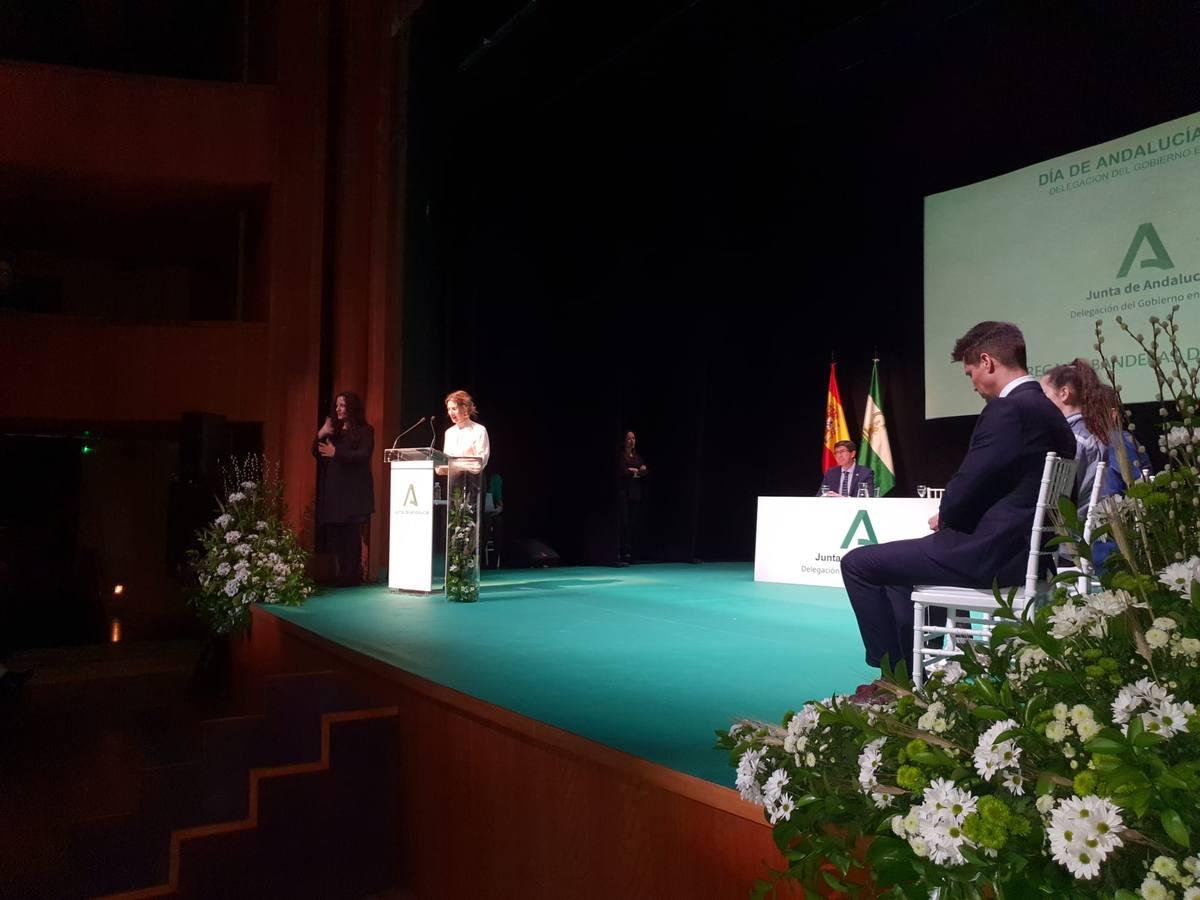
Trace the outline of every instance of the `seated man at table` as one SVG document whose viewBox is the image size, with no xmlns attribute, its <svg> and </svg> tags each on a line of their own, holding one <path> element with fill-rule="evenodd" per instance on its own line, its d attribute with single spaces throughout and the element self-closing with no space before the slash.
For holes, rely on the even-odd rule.
<svg viewBox="0 0 1200 900">
<path fill-rule="evenodd" d="M 867 467 L 856 464 L 856 450 L 852 442 L 844 440 L 835 443 L 833 454 L 838 464 L 825 471 L 820 492 L 822 496 L 832 496 L 853 497 L 858 495 L 860 486 L 866 485 L 868 496 L 874 496 L 873 472 Z"/>
<path fill-rule="evenodd" d="M 841 562 L 843 580 L 858 622 L 868 665 L 879 666 L 885 655 L 894 667 L 903 660 L 910 664 L 913 629 L 912 585 L 935 584 L 988 589 L 996 578 L 1003 587 L 1023 581 L 1031 531 L 1046 453 L 1074 458 L 1076 445 L 1073 430 L 1026 370 L 1026 350 L 1022 332 L 1010 323 L 980 322 L 955 343 L 951 359 L 961 363 L 975 390 L 987 402 L 976 423 L 965 458 L 945 489 L 938 512 L 928 521 L 932 534 L 916 539 L 862 546 L 844 555 Z M 930 625 L 945 623 L 945 610 L 930 609 Z"/>
</svg>

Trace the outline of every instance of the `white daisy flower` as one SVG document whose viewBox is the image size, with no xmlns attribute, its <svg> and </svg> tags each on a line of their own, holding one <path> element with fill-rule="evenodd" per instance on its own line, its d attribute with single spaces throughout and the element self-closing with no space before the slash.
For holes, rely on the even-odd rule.
<svg viewBox="0 0 1200 900">
<path fill-rule="evenodd" d="M 766 751 L 765 749 L 748 749 L 739 760 L 736 777 L 736 786 L 742 798 L 747 801 L 763 806 L 763 795 L 757 777 L 763 767 L 762 758 Z"/>
<path fill-rule="evenodd" d="M 1164 568 L 1158 575 L 1159 582 L 1169 587 L 1180 591 L 1185 594 L 1190 594 L 1192 586 L 1200 577 L 1200 557 L 1193 557 L 1187 561 L 1174 563 Z"/>
<path fill-rule="evenodd" d="M 795 803 L 793 798 L 789 795 L 783 794 L 780 798 L 768 811 L 769 820 L 772 825 L 776 824 L 780 821 L 784 821 L 789 820 L 791 815 L 795 808 Z"/>
<path fill-rule="evenodd" d="M 1017 727 L 1015 720 L 1007 719 L 995 723 L 981 736 L 973 753 L 973 761 L 975 769 L 984 780 L 989 781 L 1000 771 L 1018 768 L 1021 751 L 1013 740 L 1007 740 L 995 745 L 996 738 L 1003 733 Z"/>
<path fill-rule="evenodd" d="M 1018 771 L 1010 770 L 1005 772 L 1002 778 L 1002 784 L 1011 793 L 1018 796 L 1024 795 L 1023 778 Z"/>
<path fill-rule="evenodd" d="M 879 785 L 876 776 L 876 772 L 882 760 L 881 748 L 886 742 L 886 737 L 881 737 L 865 745 L 858 758 L 859 768 L 858 778 L 861 792 L 868 795 Z"/>
<path fill-rule="evenodd" d="M 966 863 L 960 849 L 964 846 L 974 846 L 962 831 L 962 821 L 976 809 L 977 798 L 956 786 L 953 782 L 946 779 L 936 779 L 924 790 L 924 801 L 918 809 L 919 827 L 919 836 L 925 843 L 930 859 L 937 864 L 960 865 Z"/>
<path fill-rule="evenodd" d="M 763 786 L 763 795 L 765 802 L 773 804 L 778 802 L 783 793 L 783 788 L 788 784 L 789 778 L 786 770 L 777 768 L 767 780 Z"/>
<path fill-rule="evenodd" d="M 1088 595 L 1084 600 L 1085 604 L 1096 613 L 1107 618 L 1124 613 L 1132 603 L 1132 597 L 1125 591 L 1117 590 Z"/>
<path fill-rule="evenodd" d="M 1177 734 L 1188 732 L 1187 718 L 1194 713 L 1194 707 L 1189 703 L 1178 704 L 1173 702 L 1163 702 L 1142 715 L 1144 728 L 1147 732 L 1160 734 L 1164 737 L 1169 738 Z"/>
<path fill-rule="evenodd" d="M 1085 605 L 1075 605 L 1069 597 L 1065 602 L 1058 606 L 1050 617 L 1051 626 L 1051 633 L 1055 638 L 1062 639 L 1073 636 L 1094 622 L 1098 614 L 1093 608 Z"/>
</svg>

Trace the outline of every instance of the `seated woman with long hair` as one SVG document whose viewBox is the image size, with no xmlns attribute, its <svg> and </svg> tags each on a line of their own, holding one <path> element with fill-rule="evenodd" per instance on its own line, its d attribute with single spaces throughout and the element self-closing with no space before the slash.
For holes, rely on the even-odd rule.
<svg viewBox="0 0 1200 900">
<path fill-rule="evenodd" d="M 1080 357 L 1070 363 L 1053 367 L 1042 375 L 1040 383 L 1044 393 L 1065 416 L 1075 435 L 1077 444 L 1076 460 L 1078 465 L 1076 481 L 1077 509 L 1081 520 L 1086 517 L 1097 465 L 1105 456 L 1109 444 L 1112 425 L 1099 380 L 1090 363 Z"/>
</svg>

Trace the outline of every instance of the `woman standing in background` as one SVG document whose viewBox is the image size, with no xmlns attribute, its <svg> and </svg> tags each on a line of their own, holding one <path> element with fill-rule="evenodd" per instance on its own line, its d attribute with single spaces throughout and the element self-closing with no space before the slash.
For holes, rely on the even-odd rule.
<svg viewBox="0 0 1200 900">
<path fill-rule="evenodd" d="M 366 422 L 362 400 L 354 392 L 341 392 L 336 397 L 331 412 L 317 433 L 312 450 L 321 467 L 316 512 L 316 524 L 325 529 L 326 546 L 333 552 L 337 562 L 336 583 L 340 586 L 353 586 L 363 582 L 362 550 L 364 528 L 374 510 L 374 489 L 370 464 L 374 449 L 374 431 Z"/>
</svg>

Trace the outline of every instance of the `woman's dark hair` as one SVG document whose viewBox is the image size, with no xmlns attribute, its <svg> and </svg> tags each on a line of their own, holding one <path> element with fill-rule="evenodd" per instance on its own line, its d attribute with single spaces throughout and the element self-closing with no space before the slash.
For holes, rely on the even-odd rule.
<svg viewBox="0 0 1200 900">
<path fill-rule="evenodd" d="M 1111 427 L 1110 405 L 1103 391 L 1103 387 L 1091 365 L 1083 358 L 1077 358 L 1070 363 L 1053 367 L 1043 375 L 1054 390 L 1066 389 L 1068 393 L 1066 402 L 1071 406 L 1080 408 L 1085 426 L 1089 432 L 1104 444 L 1108 444 Z"/>
<path fill-rule="evenodd" d="M 335 394 L 330 415 L 337 433 L 343 431 L 343 422 L 337 417 L 336 406 L 339 397 L 344 399 L 346 410 L 346 421 L 351 428 L 358 428 L 366 425 L 364 405 L 360 397 L 354 392 L 344 391 Z"/>
</svg>

